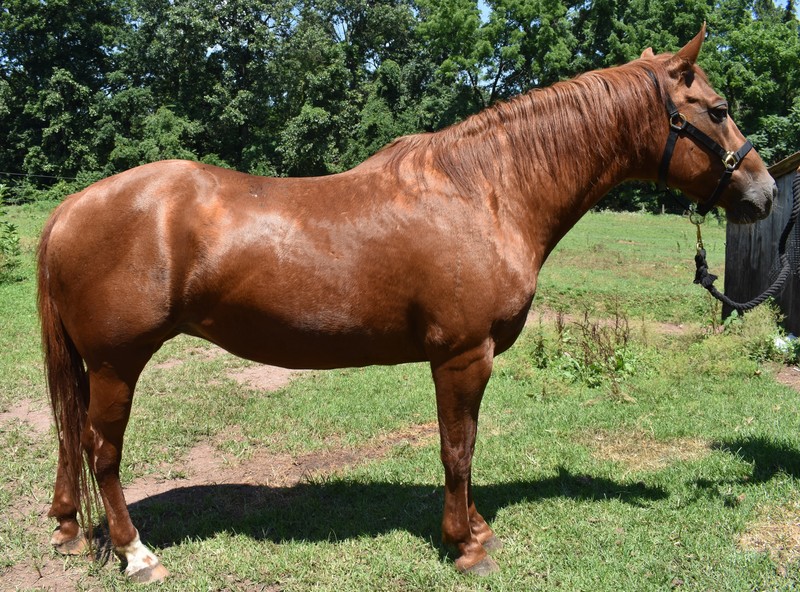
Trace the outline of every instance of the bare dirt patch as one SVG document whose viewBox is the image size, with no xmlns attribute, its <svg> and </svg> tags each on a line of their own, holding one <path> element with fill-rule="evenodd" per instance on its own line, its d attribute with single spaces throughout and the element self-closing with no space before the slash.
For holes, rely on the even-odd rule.
<svg viewBox="0 0 800 592">
<path fill-rule="evenodd" d="M 239 579 L 234 576 L 228 576 L 226 579 L 228 582 L 229 587 L 224 588 L 227 590 L 238 592 L 282 592 L 283 588 L 277 584 L 261 584 L 248 579 Z"/>
<path fill-rule="evenodd" d="M 6 572 L 0 573 L 0 589 L 7 590 L 41 590 L 68 591 L 88 588 L 78 585 L 85 577 L 85 570 L 69 569 L 69 563 L 80 561 L 89 562 L 88 558 L 82 558 L 68 559 L 43 557 L 40 562 L 34 564 L 26 562 L 11 566 Z"/>
<path fill-rule="evenodd" d="M 794 502 L 785 506 L 772 507 L 764 510 L 761 517 L 742 534 L 738 542 L 740 548 L 769 554 L 771 558 L 778 566 L 778 571 L 785 575 L 789 564 L 797 564 L 800 560 L 800 502 Z"/>
<path fill-rule="evenodd" d="M 45 434 L 49 431 L 52 424 L 52 416 L 51 412 L 44 404 L 28 399 L 24 399 L 7 411 L 0 414 L 0 426 L 5 425 L 15 420 L 24 422 L 30 425 L 37 435 Z"/>
<path fill-rule="evenodd" d="M 229 371 L 227 376 L 241 384 L 260 390 L 271 391 L 277 390 L 285 386 L 295 377 L 303 371 L 291 370 L 280 367 L 263 364 Z"/>
<path fill-rule="evenodd" d="M 258 390 L 271 391 L 277 390 L 285 386 L 298 374 L 303 371 L 285 369 L 281 367 L 266 365 L 256 365 L 248 367 L 227 371 L 227 376 L 239 383 Z M 153 365 L 152 369 L 163 370 L 174 369 L 189 361 L 208 361 L 216 359 L 226 354 L 225 350 L 215 346 L 210 348 L 204 347 L 193 347 L 186 350 L 185 355 L 179 358 L 171 358 Z"/>
<path fill-rule="evenodd" d="M 360 447 L 332 447 L 326 450 L 300 455 L 272 452 L 264 450 L 256 452 L 252 457 L 242 461 L 225 454 L 209 443 L 202 443 L 195 446 L 176 469 L 187 477 L 179 480 L 150 477 L 140 479 L 125 488 L 126 499 L 129 504 L 167 491 L 175 487 L 244 483 L 274 487 L 291 487 L 302 482 L 325 476 L 329 476 L 351 467 L 386 456 L 394 447 L 403 445 L 418 446 L 430 443 L 438 432 L 438 425 L 434 422 L 412 426 L 376 438 Z"/>
<path fill-rule="evenodd" d="M 778 372 L 775 379 L 780 383 L 800 391 L 800 367 L 794 366 L 783 366 Z"/>
<path fill-rule="evenodd" d="M 596 458 L 621 463 L 632 471 L 656 471 L 678 461 L 698 460 L 708 455 L 713 447 L 710 441 L 698 438 L 684 438 L 669 440 L 658 440 L 641 431 L 628 433 L 593 432 L 584 439 L 584 444 L 591 448 Z"/>
</svg>

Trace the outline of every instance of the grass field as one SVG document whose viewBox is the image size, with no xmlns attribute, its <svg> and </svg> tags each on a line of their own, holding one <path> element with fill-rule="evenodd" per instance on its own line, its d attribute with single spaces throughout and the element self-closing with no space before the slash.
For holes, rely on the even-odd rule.
<svg viewBox="0 0 800 592">
<path fill-rule="evenodd" d="M 791 590 L 800 587 L 800 394 L 776 378 L 793 375 L 771 343 L 777 330 L 767 309 L 719 330 L 718 310 L 691 280 L 694 232 L 688 221 L 672 216 L 594 213 L 587 216 L 564 240 L 543 270 L 531 320 L 516 346 L 499 358 L 484 400 L 474 470 L 475 502 L 506 545 L 495 554 L 502 572 L 482 579 L 457 575 L 450 550 L 439 543 L 443 475 L 438 456 L 433 388 L 425 365 L 302 373 L 274 391 L 241 380 L 253 365 L 186 337 L 168 343 L 142 376 L 126 441 L 123 475 L 135 524 L 172 574 L 159 588 L 170 590 L 617 590 Z M 7 209 L 21 233 L 24 258 L 17 282 L 0 285 L 0 548 L 0 589 L 116 590 L 136 588 L 124 580 L 117 559 L 100 562 L 55 556 L 47 543 L 54 524 L 46 518 L 56 458 L 54 433 L 47 427 L 32 276 L 35 238 L 53 203 Z M 724 228 L 714 223 L 704 229 L 712 271 L 723 270 Z"/>
</svg>

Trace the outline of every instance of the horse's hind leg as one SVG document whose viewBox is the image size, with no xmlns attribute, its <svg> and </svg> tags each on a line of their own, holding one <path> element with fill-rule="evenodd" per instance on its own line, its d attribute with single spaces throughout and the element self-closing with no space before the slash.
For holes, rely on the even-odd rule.
<svg viewBox="0 0 800 592">
<path fill-rule="evenodd" d="M 124 434 L 129 418 L 135 384 L 141 370 L 149 357 L 149 353 L 137 364 L 134 356 L 130 356 L 125 363 L 117 366 L 103 365 L 97 370 L 89 370 L 90 400 L 87 423 L 82 436 L 82 441 L 98 485 L 106 513 L 111 541 L 117 554 L 127 561 L 126 574 L 136 582 L 149 582 L 163 579 L 168 573 L 156 556 L 141 543 L 138 532 L 131 521 L 119 478 L 119 472 Z"/>
<path fill-rule="evenodd" d="M 51 539 L 51 543 L 59 553 L 67 555 L 78 555 L 83 553 L 87 550 L 88 546 L 77 519 L 77 507 L 69 488 L 70 480 L 76 483 L 79 478 L 78 472 L 82 467 L 68 467 L 63 447 L 59 445 L 59 455 L 53 501 L 48 515 L 57 519 L 58 526 Z"/>
</svg>

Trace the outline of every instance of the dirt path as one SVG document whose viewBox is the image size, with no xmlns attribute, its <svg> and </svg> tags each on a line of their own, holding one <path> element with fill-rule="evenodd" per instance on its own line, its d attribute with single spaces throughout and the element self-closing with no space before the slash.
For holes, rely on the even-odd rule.
<svg viewBox="0 0 800 592">
<path fill-rule="evenodd" d="M 560 322 L 566 325 L 584 322 L 584 316 L 580 314 L 561 313 L 548 308 L 535 308 L 530 311 L 526 323 L 530 328 L 538 325 L 540 321 L 544 324 L 552 326 Z M 667 336 L 684 334 L 693 329 L 691 325 L 668 323 L 664 322 L 646 321 L 639 319 L 628 319 L 629 329 L 640 332 L 646 329 L 658 334 Z M 590 321 L 597 322 L 602 326 L 613 326 L 614 320 L 610 318 L 590 315 Z"/>
<path fill-rule="evenodd" d="M 800 368 L 796 366 L 784 366 L 779 371 L 775 378 L 780 383 L 793 388 L 796 390 L 800 391 Z"/>
<path fill-rule="evenodd" d="M 241 461 L 225 454 L 210 443 L 201 443 L 193 447 L 184 459 L 175 464 L 175 469 L 186 475 L 185 478 L 168 480 L 155 477 L 146 477 L 138 480 L 125 488 L 126 501 L 130 504 L 167 491 L 176 487 L 243 483 L 273 487 L 290 487 L 317 477 L 333 475 L 360 464 L 380 459 L 388 454 L 394 447 L 403 445 L 420 446 L 433 442 L 438 432 L 438 425 L 434 422 L 413 426 L 382 435 L 359 447 L 333 446 L 325 450 L 299 455 L 258 450 L 248 459 Z"/>
<path fill-rule="evenodd" d="M 20 421 L 28 424 L 36 435 L 42 435 L 47 433 L 53 424 L 52 415 L 48 407 L 42 402 L 36 401 L 29 399 L 25 399 L 19 402 L 6 412 L 0 413 L 0 427 L 16 421 Z"/>
</svg>

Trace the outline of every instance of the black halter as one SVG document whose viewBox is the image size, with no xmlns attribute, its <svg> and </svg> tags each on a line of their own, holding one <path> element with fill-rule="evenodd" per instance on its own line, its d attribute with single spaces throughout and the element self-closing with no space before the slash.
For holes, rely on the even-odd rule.
<svg viewBox="0 0 800 592">
<path fill-rule="evenodd" d="M 697 207 L 697 213 L 701 216 L 705 216 L 710 210 L 714 208 L 731 179 L 733 173 L 740 165 L 743 159 L 753 147 L 749 139 L 735 152 L 727 151 L 710 137 L 690 123 L 683 114 L 678 111 L 669 94 L 665 93 L 665 105 L 668 116 L 670 131 L 659 168 L 659 189 L 665 190 L 668 188 L 667 179 L 670 163 L 677 140 L 680 135 L 686 136 L 698 143 L 720 158 L 725 169 L 716 188 L 709 199 Z M 654 74 L 648 70 L 648 74 L 654 82 L 660 92 L 660 86 Z"/>
</svg>

